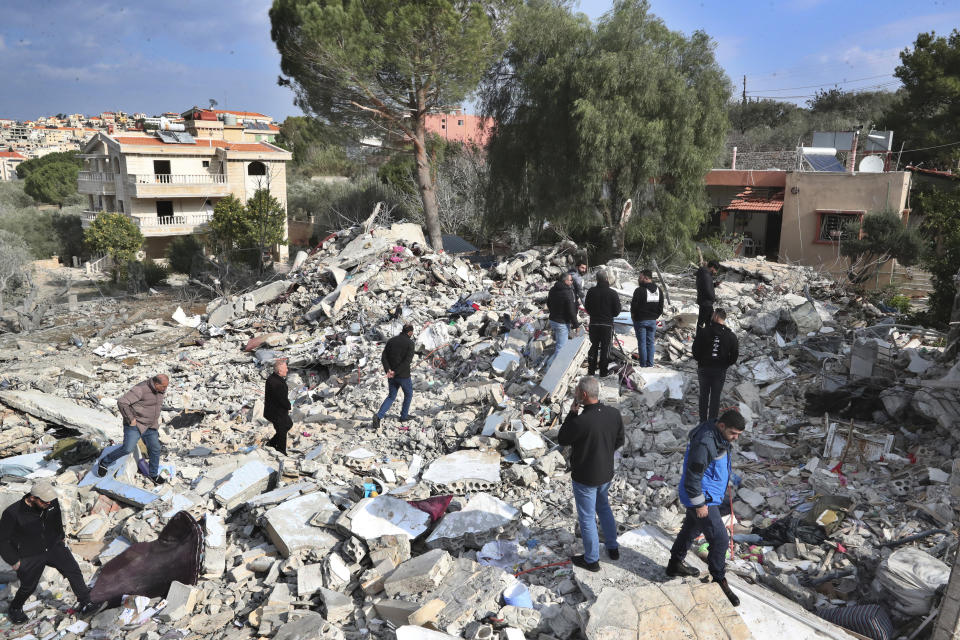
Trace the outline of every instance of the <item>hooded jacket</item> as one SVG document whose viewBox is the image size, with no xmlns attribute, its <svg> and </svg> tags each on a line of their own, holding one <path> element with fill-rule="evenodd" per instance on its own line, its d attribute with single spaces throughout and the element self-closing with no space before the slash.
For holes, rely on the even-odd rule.
<svg viewBox="0 0 960 640">
<path fill-rule="evenodd" d="M 639 285 L 634 292 L 631 302 L 631 319 L 635 322 L 654 320 L 660 317 L 663 313 L 664 301 L 664 297 L 662 292 L 658 286 L 651 282 Z"/>
<path fill-rule="evenodd" d="M 715 302 L 715 296 L 713 275 L 706 266 L 702 266 L 697 270 L 696 277 L 697 296 L 696 300 L 698 305 L 713 305 Z"/>
<path fill-rule="evenodd" d="M 714 419 L 703 423 L 691 431 L 684 459 L 683 470 L 678 493 L 681 503 L 688 508 L 695 508 L 703 505 L 714 506 L 722 503 L 731 475 L 732 464 L 730 455 L 731 447 L 716 428 Z"/>
<path fill-rule="evenodd" d="M 735 334 L 726 326 L 712 321 L 708 326 L 697 332 L 693 345 L 693 355 L 699 367 L 707 367 L 726 368 L 736 363 L 739 355 L 738 348 L 738 340 Z"/>
<path fill-rule="evenodd" d="M 565 285 L 561 280 L 553 285 L 548 294 L 547 301 L 549 321 L 567 325 L 573 328 L 579 327 L 580 325 L 577 315 L 577 309 L 574 289 L 570 286 Z"/>
<path fill-rule="evenodd" d="M 0 555 L 7 564 L 12 565 L 24 558 L 43 554 L 53 547 L 62 543 L 65 537 L 59 500 L 54 500 L 46 510 L 40 511 L 27 504 L 24 497 L 4 510 L 0 520 Z"/>
<path fill-rule="evenodd" d="M 607 283 L 601 280 L 595 286 L 590 288 L 587 292 L 584 306 L 590 317 L 590 324 L 612 326 L 614 318 L 621 313 L 622 309 L 619 294 Z"/>
</svg>

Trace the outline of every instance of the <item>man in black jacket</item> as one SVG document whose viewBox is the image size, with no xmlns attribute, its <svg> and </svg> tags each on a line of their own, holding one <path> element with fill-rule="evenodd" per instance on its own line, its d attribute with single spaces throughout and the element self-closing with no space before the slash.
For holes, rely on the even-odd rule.
<svg viewBox="0 0 960 640">
<path fill-rule="evenodd" d="M 599 544 L 596 521 L 598 515 L 604 536 L 604 543 L 610 560 L 618 560 L 617 527 L 608 499 L 609 486 L 614 474 L 614 452 L 625 444 L 624 424 L 620 412 L 599 402 L 599 384 L 596 378 L 584 376 L 576 387 L 574 401 L 558 433 L 557 444 L 572 447 L 570 462 L 573 490 L 584 549 L 584 555 L 574 556 L 571 560 L 574 565 L 594 572 L 599 571 Z"/>
<path fill-rule="evenodd" d="M 556 356 L 566 343 L 571 329 L 576 329 L 581 325 L 577 316 L 577 308 L 573 286 L 573 275 L 565 272 L 549 291 L 547 301 L 550 325 L 555 339 L 555 350 L 546 363 L 548 369 Z"/>
<path fill-rule="evenodd" d="M 267 378 L 265 386 L 264 417 L 272 423 L 276 434 L 266 443 L 281 453 L 286 455 L 287 434 L 292 427 L 292 421 L 289 415 L 291 408 L 288 387 L 285 380 L 288 370 L 286 361 L 279 360 L 274 363 L 274 372 Z"/>
<path fill-rule="evenodd" d="M 401 423 L 413 419 L 409 414 L 413 391 L 411 376 L 411 365 L 415 350 L 415 344 L 412 339 L 414 329 L 412 325 L 405 324 L 401 333 L 387 341 L 382 354 L 381 361 L 388 381 L 388 395 L 373 418 L 372 428 L 377 429 L 396 398 L 398 389 L 403 389 L 403 401 L 400 418 Z"/>
<path fill-rule="evenodd" d="M 590 317 L 589 336 L 591 344 L 588 354 L 588 375 L 592 376 L 596 373 L 599 359 L 599 376 L 604 377 L 608 374 L 609 354 L 613 333 L 613 320 L 622 311 L 619 294 L 610 287 L 608 274 L 604 271 L 598 271 L 597 276 L 597 284 L 586 292 L 585 309 Z"/>
<path fill-rule="evenodd" d="M 711 260 L 706 265 L 699 268 L 696 274 L 697 302 L 699 306 L 699 312 L 697 326 L 698 332 L 710 324 L 716 299 L 715 295 L 713 278 L 717 273 L 719 269 L 719 263 L 715 260 Z"/>
<path fill-rule="evenodd" d="M 631 316 L 634 326 L 638 344 L 639 366 L 644 367 L 654 367 L 655 338 L 657 319 L 663 314 L 664 297 L 659 287 L 653 283 L 653 275 L 651 270 L 642 270 L 639 280 L 639 286 L 634 292 L 631 302 Z"/>
<path fill-rule="evenodd" d="M 49 481 L 38 481 L 22 499 L 6 508 L 0 518 L 0 555 L 17 573 L 20 583 L 20 588 L 9 605 L 8 616 L 16 625 L 28 621 L 22 607 L 27 599 L 36 589 L 46 566 L 53 566 L 67 579 L 78 600 L 81 613 L 89 613 L 96 607 L 90 603 L 90 591 L 76 561 L 66 546 L 60 506 L 55 488 Z"/>
<path fill-rule="evenodd" d="M 701 423 L 711 420 L 716 420 L 718 416 L 721 393 L 724 385 L 727 368 L 736 363 L 738 356 L 738 340 L 735 334 L 725 325 L 726 313 L 723 309 L 717 309 L 713 315 L 711 324 L 697 333 L 693 345 L 693 355 L 698 364 L 699 394 L 699 417 Z"/>
</svg>

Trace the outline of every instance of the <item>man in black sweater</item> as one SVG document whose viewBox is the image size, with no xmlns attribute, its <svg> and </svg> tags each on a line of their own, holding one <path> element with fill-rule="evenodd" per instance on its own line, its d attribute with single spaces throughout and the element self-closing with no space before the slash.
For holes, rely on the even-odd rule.
<svg viewBox="0 0 960 640">
<path fill-rule="evenodd" d="M 412 339 L 414 329 L 412 325 L 405 324 L 401 333 L 387 341 L 382 354 L 381 361 L 388 381 L 388 395 L 373 418 L 372 428 L 377 429 L 396 398 L 398 389 L 403 389 L 403 401 L 400 418 L 401 423 L 413 419 L 409 414 L 413 391 L 411 377 L 411 365 L 415 350 L 415 344 Z"/>
<path fill-rule="evenodd" d="M 735 334 L 725 325 L 726 313 L 723 309 L 717 309 L 713 315 L 711 325 L 697 332 L 693 345 L 693 355 L 698 364 L 699 394 L 699 413 L 700 423 L 717 419 L 719 412 L 719 405 L 727 368 L 736 363 L 738 356 L 738 340 Z"/>
<path fill-rule="evenodd" d="M 653 283 L 653 275 L 651 270 L 647 269 L 642 271 L 639 278 L 639 286 L 634 292 L 631 302 L 631 316 L 634 326 L 638 344 L 639 366 L 644 367 L 654 367 L 655 338 L 657 319 L 662 315 L 664 306 L 664 297 L 659 287 Z"/>
<path fill-rule="evenodd" d="M 555 350 L 546 363 L 548 369 L 556 356 L 566 343 L 571 329 L 576 329 L 581 325 L 577 316 L 577 308 L 573 286 L 573 275 L 565 272 L 549 291 L 547 301 L 550 325 L 555 339 Z"/>
<path fill-rule="evenodd" d="M 16 572 L 21 586 L 9 604 L 8 615 L 13 624 L 21 624 L 28 620 L 22 608 L 27 599 L 36 589 L 46 566 L 53 566 L 66 578 L 78 599 L 80 613 L 88 614 L 96 607 L 90 603 L 90 593 L 79 566 L 66 545 L 60 506 L 55 488 L 49 481 L 38 481 L 22 499 L 6 508 L 0 518 L 0 555 Z"/>
<path fill-rule="evenodd" d="M 604 271 L 598 271 L 597 276 L 597 284 L 586 292 L 585 308 L 590 318 L 589 331 L 589 336 L 591 344 L 588 353 L 588 375 L 593 376 L 597 371 L 599 359 L 599 376 L 604 377 L 608 374 L 609 354 L 613 333 L 613 320 L 622 310 L 619 294 L 610 287 L 608 274 Z"/>
<path fill-rule="evenodd" d="M 697 332 L 706 327 L 710 324 L 716 299 L 715 295 L 713 278 L 717 273 L 719 269 L 719 263 L 715 260 L 711 260 L 706 265 L 699 268 L 696 274 L 697 302 L 699 306 L 699 310 L 697 326 Z"/>
<path fill-rule="evenodd" d="M 584 376 L 576 387 L 574 401 L 558 433 L 557 444 L 573 447 L 570 461 L 573 490 L 584 549 L 584 555 L 574 556 L 571 560 L 574 565 L 594 572 L 599 571 L 599 544 L 596 521 L 598 515 L 603 530 L 605 547 L 610 560 L 619 560 L 616 523 L 608 501 L 609 486 L 614 474 L 614 452 L 625 444 L 624 424 L 620 412 L 599 402 L 599 384 L 596 378 Z"/>
<path fill-rule="evenodd" d="M 276 434 L 266 443 L 281 453 L 286 455 L 287 434 L 292 427 L 292 421 L 289 415 L 291 408 L 288 389 L 285 379 L 288 372 L 288 367 L 286 361 L 279 360 L 274 362 L 274 372 L 267 378 L 265 386 L 264 417 L 272 423 Z"/>
</svg>

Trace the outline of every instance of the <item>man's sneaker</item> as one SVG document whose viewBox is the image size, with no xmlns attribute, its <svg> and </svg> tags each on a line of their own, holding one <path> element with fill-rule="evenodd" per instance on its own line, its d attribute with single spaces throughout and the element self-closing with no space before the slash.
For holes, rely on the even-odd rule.
<svg viewBox="0 0 960 640">
<path fill-rule="evenodd" d="M 107 465 L 102 462 L 99 462 L 96 471 L 97 477 L 103 477 L 107 474 L 108 469 Z"/>
<path fill-rule="evenodd" d="M 572 564 L 576 566 L 587 570 L 593 572 L 600 572 L 600 566 L 599 562 L 588 563 L 585 559 L 583 555 L 578 555 L 571 558 Z"/>
<path fill-rule="evenodd" d="M 378 415 L 374 415 L 374 416 L 371 423 L 371 428 L 376 430 L 380 428 L 381 424 L 381 419 Z"/>
<path fill-rule="evenodd" d="M 88 616 L 96 613 L 102 608 L 105 603 L 94 603 L 89 601 L 85 603 L 78 604 L 77 611 L 79 615 L 84 616 Z"/>
<path fill-rule="evenodd" d="M 416 419 L 417 418 L 413 415 L 408 415 L 407 417 L 403 417 L 399 418 L 400 422 L 406 422 L 411 421 Z"/>
<path fill-rule="evenodd" d="M 671 577 L 696 577 L 700 575 L 699 570 L 682 563 L 675 563 L 671 561 L 668 564 L 666 568 L 666 574 Z"/>
<path fill-rule="evenodd" d="M 151 478 L 151 479 L 155 485 L 162 485 L 166 483 L 167 481 L 164 477 L 158 474 L 157 476 Z"/>
<path fill-rule="evenodd" d="M 612 549 L 607 549 L 607 555 L 611 560 L 616 561 L 620 559 L 620 555 L 619 548 Z"/>
<path fill-rule="evenodd" d="M 714 580 L 720 587 L 732 605 L 732 606 L 736 607 L 740 605 L 740 600 L 736 594 L 732 590 L 729 586 L 727 580 L 723 579 L 724 580 Z"/>
<path fill-rule="evenodd" d="M 12 623 L 17 624 L 22 624 L 28 621 L 28 617 L 24 612 L 22 608 L 10 608 L 7 613 L 8 617 Z"/>
</svg>

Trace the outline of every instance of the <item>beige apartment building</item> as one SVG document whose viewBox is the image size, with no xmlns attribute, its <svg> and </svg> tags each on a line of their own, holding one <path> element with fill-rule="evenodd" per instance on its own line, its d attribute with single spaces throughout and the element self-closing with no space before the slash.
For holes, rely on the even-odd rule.
<svg viewBox="0 0 960 640">
<path fill-rule="evenodd" d="M 248 142 L 224 139 L 223 129 L 189 121 L 183 126 L 172 125 L 185 131 L 126 132 L 110 135 L 100 132 L 85 145 L 81 156 L 85 165 L 78 178 L 78 191 L 88 196 L 88 207 L 82 218 L 84 227 L 88 226 L 100 212 L 118 212 L 130 216 L 146 239 L 144 250 L 149 258 L 163 258 L 172 239 L 179 236 L 202 234 L 211 218 L 217 201 L 231 194 L 245 202 L 260 188 L 268 188 L 286 209 L 286 164 L 293 154 L 266 142 Z M 286 244 L 276 248 L 280 259 L 287 259 Z"/>
</svg>

